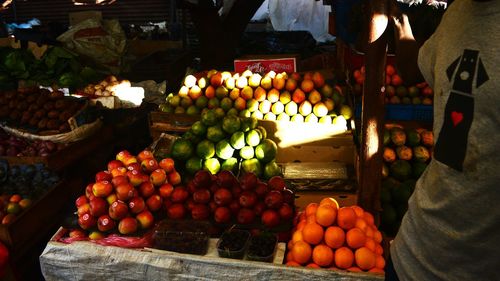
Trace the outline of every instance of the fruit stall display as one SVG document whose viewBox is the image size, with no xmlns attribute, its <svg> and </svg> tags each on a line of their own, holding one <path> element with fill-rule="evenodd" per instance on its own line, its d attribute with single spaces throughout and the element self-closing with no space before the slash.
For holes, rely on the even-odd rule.
<svg viewBox="0 0 500 281">
<path fill-rule="evenodd" d="M 431 159 L 434 139 L 432 131 L 420 128 L 418 129 L 405 128 L 397 125 L 387 125 L 384 134 L 383 163 L 381 194 L 382 211 L 381 216 L 381 229 L 385 231 L 387 235 L 394 236 L 396 233 L 402 218 L 408 207 L 407 203 L 409 198 L 413 192 L 416 182 L 426 168 Z"/>
<path fill-rule="evenodd" d="M 0 129 L 0 157 L 34 157 L 38 156 L 43 157 L 51 155 L 63 149 L 67 145 L 63 144 L 58 144 L 51 141 L 35 140 L 30 140 L 25 138 L 21 138 L 10 134 L 1 128 Z"/>
<path fill-rule="evenodd" d="M 292 238 L 287 244 L 286 265 L 291 266 L 304 266 L 312 268 L 324 268 L 336 270 L 345 270 L 353 272 L 363 272 L 384 273 L 385 261 L 383 256 L 382 235 L 374 223 L 374 217 L 357 205 L 340 207 L 335 199 L 326 197 L 318 203 L 313 202 L 307 205 L 306 209 L 298 215 L 298 219 L 293 231 Z"/>
<path fill-rule="evenodd" d="M 281 173 L 275 161 L 277 146 L 273 140 L 267 138 L 266 128 L 258 125 L 257 119 L 253 117 L 240 117 L 233 115 L 227 115 L 221 108 L 205 110 L 201 115 L 201 120 L 195 122 L 190 129 L 174 142 L 171 151 L 172 157 L 182 163 L 189 174 L 193 174 L 200 169 L 205 169 L 215 174 L 220 170 L 229 170 L 236 174 L 240 172 L 253 172 L 259 177 L 270 178 Z"/>
<path fill-rule="evenodd" d="M 168 95 L 164 104 L 160 105 L 159 109 L 164 112 L 177 113 L 186 113 L 190 115 L 199 115 L 203 110 L 220 108 L 229 115 L 238 115 L 244 117 L 254 117 L 258 119 L 301 122 L 336 124 L 345 127 L 345 121 L 351 118 L 352 111 L 341 87 L 327 83 L 321 72 L 292 73 L 276 73 L 272 71 L 262 75 L 248 70 L 242 73 L 233 73 L 226 71 L 220 72 L 216 70 L 211 70 L 205 75 L 189 75 L 185 77 L 183 85 L 177 93 L 172 93 Z"/>
</svg>

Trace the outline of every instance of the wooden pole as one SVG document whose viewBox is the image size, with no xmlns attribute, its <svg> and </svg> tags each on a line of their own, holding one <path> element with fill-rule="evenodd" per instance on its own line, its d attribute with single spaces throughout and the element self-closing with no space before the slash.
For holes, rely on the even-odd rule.
<svg viewBox="0 0 500 281">
<path fill-rule="evenodd" d="M 378 217 L 378 213 L 380 210 L 380 190 L 382 174 L 382 155 L 384 116 L 385 115 L 384 102 L 384 95 L 382 89 L 384 84 L 385 64 L 387 49 L 387 40 L 386 35 L 388 4 L 385 0 L 380 1 L 369 1 L 370 20 L 368 24 L 368 42 L 366 47 L 365 62 L 365 80 L 363 89 L 362 106 L 361 129 L 360 170 L 360 186 L 358 192 L 358 203 L 366 210 Z"/>
</svg>

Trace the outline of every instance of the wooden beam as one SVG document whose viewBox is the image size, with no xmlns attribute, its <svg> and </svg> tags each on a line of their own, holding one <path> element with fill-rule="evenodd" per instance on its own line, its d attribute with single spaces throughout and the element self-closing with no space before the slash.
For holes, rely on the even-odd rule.
<svg viewBox="0 0 500 281">
<path fill-rule="evenodd" d="M 366 210 L 377 216 L 380 209 L 380 190 L 382 174 L 382 154 L 383 136 L 384 116 L 385 112 L 384 103 L 384 95 L 381 89 L 384 85 L 385 63 L 387 51 L 387 40 L 386 36 L 387 24 L 387 5 L 386 1 L 369 1 L 370 5 L 370 19 L 368 29 L 368 42 L 365 55 L 365 73 L 366 77 L 363 89 L 362 108 L 360 166 L 360 187 L 358 191 L 359 204 Z"/>
</svg>

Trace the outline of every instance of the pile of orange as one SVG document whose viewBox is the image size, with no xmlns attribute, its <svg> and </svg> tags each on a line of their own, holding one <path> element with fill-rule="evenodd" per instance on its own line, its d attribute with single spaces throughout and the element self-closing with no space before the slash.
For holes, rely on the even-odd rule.
<svg viewBox="0 0 500 281">
<path fill-rule="evenodd" d="M 293 266 L 303 266 L 315 268 L 341 269 L 350 271 L 384 273 L 385 261 L 383 257 L 382 235 L 375 225 L 373 216 L 358 206 L 344 207 L 340 208 L 336 200 L 332 198 L 324 198 L 319 204 L 311 202 L 299 216 L 292 237 L 287 246 L 286 265 Z"/>
</svg>

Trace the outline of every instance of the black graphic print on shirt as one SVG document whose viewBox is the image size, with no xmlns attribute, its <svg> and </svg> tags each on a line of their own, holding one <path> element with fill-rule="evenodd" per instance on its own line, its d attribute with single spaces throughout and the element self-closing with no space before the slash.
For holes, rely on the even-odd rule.
<svg viewBox="0 0 500 281">
<path fill-rule="evenodd" d="M 439 161 L 458 171 L 462 171 L 468 142 L 468 134 L 473 120 L 474 110 L 474 90 L 478 88 L 489 79 L 486 71 L 479 56 L 479 51 L 465 49 L 462 55 L 451 64 L 446 71 L 448 78 L 452 84 L 450 94 L 445 108 L 444 117 L 444 121 L 434 149 L 434 158 Z"/>
</svg>

